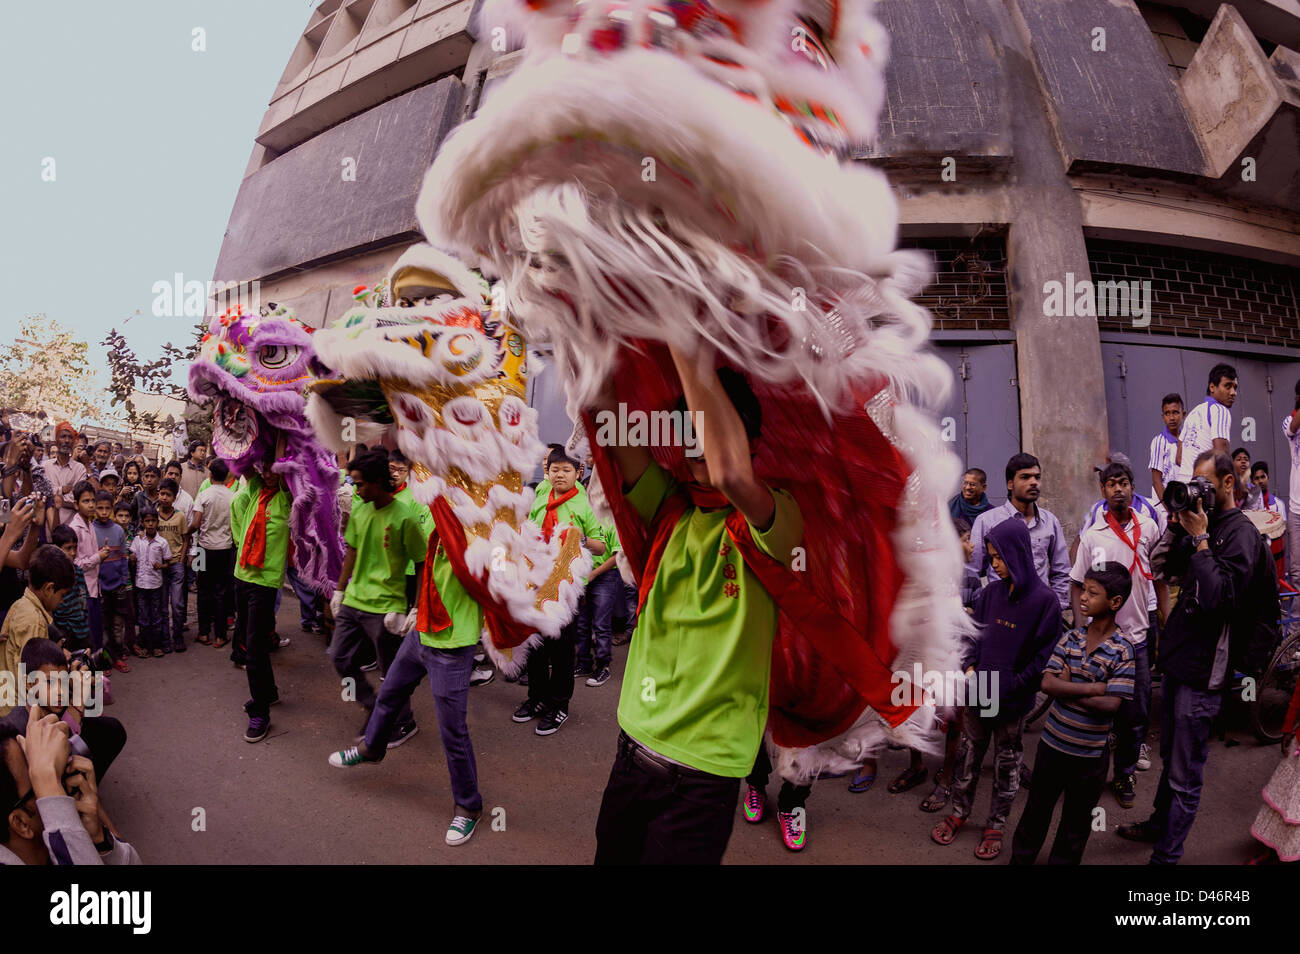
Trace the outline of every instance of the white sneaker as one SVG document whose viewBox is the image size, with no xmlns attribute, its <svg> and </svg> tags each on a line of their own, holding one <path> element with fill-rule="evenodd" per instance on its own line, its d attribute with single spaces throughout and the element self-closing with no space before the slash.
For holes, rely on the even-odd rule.
<svg viewBox="0 0 1300 954">
<path fill-rule="evenodd" d="M 494 680 L 495 670 L 491 668 L 482 667 L 472 669 L 470 680 L 470 686 L 475 687 L 487 684 Z"/>
<path fill-rule="evenodd" d="M 469 840 L 476 828 L 478 819 L 471 818 L 461 815 L 456 815 L 453 819 L 445 837 L 446 844 L 452 846 L 460 845 Z"/>
<path fill-rule="evenodd" d="M 1146 743 L 1142 743 L 1140 747 L 1140 753 L 1135 767 L 1140 771 L 1148 771 L 1151 767 L 1151 753 L 1150 746 Z"/>
</svg>

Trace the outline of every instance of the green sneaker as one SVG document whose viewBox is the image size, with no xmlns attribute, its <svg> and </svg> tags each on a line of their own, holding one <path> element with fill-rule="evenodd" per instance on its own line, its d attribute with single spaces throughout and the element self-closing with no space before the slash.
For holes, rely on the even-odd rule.
<svg viewBox="0 0 1300 954">
<path fill-rule="evenodd" d="M 446 834 L 445 839 L 447 845 L 454 846 L 462 844 L 470 839 L 477 825 L 478 819 L 458 814 L 454 817 Z"/>
<path fill-rule="evenodd" d="M 329 758 L 329 764 L 334 767 L 353 767 L 375 761 L 362 755 L 358 746 L 353 746 L 331 754 Z"/>
</svg>

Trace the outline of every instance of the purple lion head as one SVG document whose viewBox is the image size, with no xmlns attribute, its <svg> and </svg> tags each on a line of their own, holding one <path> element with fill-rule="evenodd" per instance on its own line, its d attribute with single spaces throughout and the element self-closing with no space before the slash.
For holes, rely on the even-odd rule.
<svg viewBox="0 0 1300 954">
<path fill-rule="evenodd" d="M 311 338 L 313 329 L 296 320 L 286 308 L 270 305 L 258 315 L 236 305 L 211 321 L 189 372 L 189 393 L 195 401 L 214 400 L 213 450 L 237 476 L 270 468 L 284 478 L 292 498 L 290 525 L 297 571 L 323 593 L 332 591 L 342 565 L 342 553 L 337 506 L 338 471 L 331 453 L 313 434 L 305 414 L 305 394 L 310 384 L 329 372 L 316 357 Z"/>
</svg>

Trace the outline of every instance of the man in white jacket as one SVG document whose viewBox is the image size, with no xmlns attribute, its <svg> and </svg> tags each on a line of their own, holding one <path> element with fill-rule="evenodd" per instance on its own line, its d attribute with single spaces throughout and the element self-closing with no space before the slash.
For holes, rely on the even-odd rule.
<svg viewBox="0 0 1300 954">
<path fill-rule="evenodd" d="M 33 705 L 25 735 L 15 735 L 12 727 L 0 727 L 0 804 L 7 813 L 0 831 L 0 864 L 54 865 L 141 864 L 140 856 L 131 845 L 114 837 L 101 823 L 95 772 L 89 759 L 72 755 L 67 724 Z"/>
</svg>

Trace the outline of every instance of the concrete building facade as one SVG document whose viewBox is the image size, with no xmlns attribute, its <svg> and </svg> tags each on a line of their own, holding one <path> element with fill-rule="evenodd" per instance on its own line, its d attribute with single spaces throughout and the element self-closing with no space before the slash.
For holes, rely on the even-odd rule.
<svg viewBox="0 0 1300 954">
<path fill-rule="evenodd" d="M 1300 0 L 1141 2 L 1130 0 L 881 0 L 878 11 L 892 37 L 892 54 L 880 140 L 859 159 L 888 169 L 901 200 L 903 243 L 932 252 L 936 273 L 922 300 L 935 313 L 934 345 L 955 370 L 957 387 L 942 420 L 963 461 L 990 472 L 990 496 L 1001 499 L 1005 460 L 1022 447 L 1043 460 L 1045 502 L 1073 534 L 1098 491 L 1093 470 L 1111 447 L 1129 453 L 1145 493 L 1148 444 L 1160 428 L 1160 395 L 1180 391 L 1189 409 L 1204 397 L 1207 369 L 1222 360 L 1235 365 L 1241 378 L 1231 440 L 1272 465 L 1274 491 L 1288 492 L 1289 455 L 1278 424 L 1292 408 L 1300 357 Z M 418 235 L 413 206 L 422 176 L 447 132 L 466 119 L 518 59 L 472 36 L 473 0 L 323 0 L 312 13 L 261 124 L 216 267 L 217 281 L 261 281 L 262 298 L 289 304 L 316 326 L 342 312 L 355 284 L 375 281 Z M 569 429 L 555 385 L 544 372 L 529 384 L 546 440 L 563 439 Z"/>
</svg>

